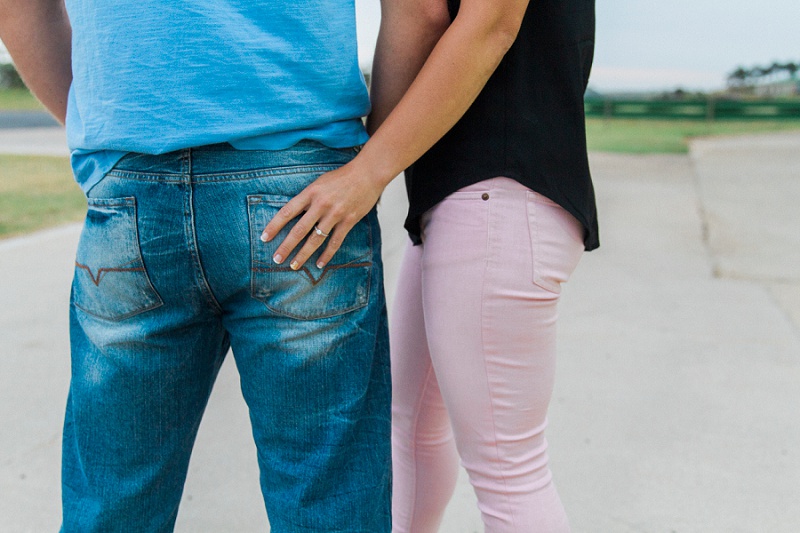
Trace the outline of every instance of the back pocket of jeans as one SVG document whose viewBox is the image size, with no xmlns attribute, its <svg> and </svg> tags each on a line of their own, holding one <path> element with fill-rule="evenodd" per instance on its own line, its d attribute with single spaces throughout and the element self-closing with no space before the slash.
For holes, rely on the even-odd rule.
<svg viewBox="0 0 800 533">
<path fill-rule="evenodd" d="M 277 314 L 301 320 L 312 320 L 337 316 L 366 306 L 369 299 L 373 249 L 370 225 L 366 217 L 354 226 L 329 264 L 322 269 L 316 268 L 316 262 L 324 249 L 326 242 L 309 258 L 300 270 L 294 272 L 287 264 L 277 265 L 272 260 L 272 256 L 295 222 L 288 223 L 279 234 L 268 243 L 262 243 L 260 236 L 265 226 L 290 197 L 277 195 L 250 195 L 248 199 L 251 251 L 251 295 Z"/>
<path fill-rule="evenodd" d="M 125 319 L 160 306 L 163 302 L 150 281 L 144 265 L 139 244 L 135 197 L 120 198 L 89 198 L 87 215 L 77 252 L 73 285 L 73 301 L 76 307 L 89 314 L 105 319 L 116 321 Z"/>
</svg>

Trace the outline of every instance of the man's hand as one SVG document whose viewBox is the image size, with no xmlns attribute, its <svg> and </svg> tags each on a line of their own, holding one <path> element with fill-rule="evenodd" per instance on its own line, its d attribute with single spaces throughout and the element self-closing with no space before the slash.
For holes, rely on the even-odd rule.
<svg viewBox="0 0 800 533">
<path fill-rule="evenodd" d="M 260 239 L 266 243 L 276 236 L 287 223 L 299 216 L 301 217 L 277 249 L 273 259 L 276 263 L 283 263 L 303 239 L 307 237 L 306 242 L 293 258 L 290 264 L 291 269 L 298 270 L 317 249 L 327 240 L 327 246 L 317 262 L 317 268 L 324 268 L 342 244 L 349 231 L 374 207 L 387 183 L 357 170 L 357 165 L 352 162 L 333 171 L 325 173 L 282 207 L 265 228 Z"/>
</svg>

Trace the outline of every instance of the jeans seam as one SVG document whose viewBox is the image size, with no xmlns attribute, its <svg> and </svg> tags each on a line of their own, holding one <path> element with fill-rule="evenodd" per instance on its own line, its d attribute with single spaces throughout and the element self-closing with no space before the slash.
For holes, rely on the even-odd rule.
<svg viewBox="0 0 800 533">
<path fill-rule="evenodd" d="M 298 270 L 293 269 L 290 267 L 259 267 L 255 266 L 251 269 L 256 272 L 296 272 L 305 274 L 314 287 L 324 279 L 327 272 L 332 271 L 350 268 L 372 267 L 372 262 L 352 262 L 339 265 L 326 265 L 318 279 L 314 278 L 307 266 L 305 265 Z M 256 261 L 257 264 L 263 264 L 262 262 Z"/>
<path fill-rule="evenodd" d="M 483 367 L 486 379 L 486 384 L 489 395 L 489 407 L 491 414 L 493 437 L 495 443 L 499 442 L 497 431 L 497 427 L 491 383 L 486 356 L 487 351 L 485 334 L 486 304 L 487 280 L 489 274 L 491 258 L 493 219 L 493 205 L 497 202 L 487 202 L 487 210 L 486 247 L 485 253 L 484 270 L 482 278 L 481 296 L 481 300 L 480 304 L 481 308 L 481 350 L 483 357 Z M 508 495 L 508 483 L 502 469 L 498 469 L 503 485 L 507 489 L 503 492 Z M 495 444 L 494 451 L 495 457 L 497 464 L 502 464 L 499 449 L 499 445 Z M 508 513 L 511 517 L 512 527 L 514 524 L 514 517 L 513 513 Z M 508 505 L 507 499 L 503 502 Z"/>
<path fill-rule="evenodd" d="M 419 423 L 419 419 L 421 414 L 421 405 L 428 391 L 430 381 L 429 380 L 432 373 L 435 378 L 435 373 L 429 350 L 428 367 L 420 396 L 415 406 L 415 413 L 413 427 L 413 434 L 411 440 L 413 447 L 413 462 L 416 466 L 417 448 L 417 439 Z M 413 470 L 414 480 L 414 495 L 410 517 L 409 532 L 414 533 L 411 528 L 414 524 L 417 504 L 417 497 L 418 491 L 416 490 L 417 482 L 417 471 L 415 467 Z"/>
<path fill-rule="evenodd" d="M 185 213 L 184 220 L 184 229 L 187 239 L 186 245 L 192 261 L 192 270 L 194 271 L 200 292 L 205 298 L 207 302 L 217 314 L 222 314 L 222 308 L 210 288 L 198 251 L 195 217 L 193 202 L 194 194 L 194 186 L 192 182 L 191 169 L 191 160 L 189 157 L 188 166 L 188 172 L 184 177 L 183 183 L 185 184 L 186 192 L 183 196 Z"/>
</svg>

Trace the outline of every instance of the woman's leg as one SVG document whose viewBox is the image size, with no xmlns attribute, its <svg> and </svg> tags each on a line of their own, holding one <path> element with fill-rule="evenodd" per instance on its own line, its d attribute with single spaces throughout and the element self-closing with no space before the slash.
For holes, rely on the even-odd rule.
<svg viewBox="0 0 800 533">
<path fill-rule="evenodd" d="M 549 469 L 544 431 L 555 371 L 555 343 L 558 291 L 575 267 L 583 249 L 581 227 L 571 215 L 547 199 L 506 178 L 495 178 L 461 190 L 436 206 L 426 227 L 421 273 L 425 328 L 438 383 L 450 417 L 458 450 L 475 489 L 487 532 L 562 532 L 570 529 Z"/>
<path fill-rule="evenodd" d="M 392 421 L 393 467 L 393 533 L 435 533 L 438 529 L 446 506 L 453 492 L 458 472 L 458 461 L 449 422 L 434 373 L 427 344 L 421 299 L 420 261 L 423 248 L 409 244 L 403 259 L 392 317 L 390 337 L 391 347 L 393 395 Z"/>
</svg>

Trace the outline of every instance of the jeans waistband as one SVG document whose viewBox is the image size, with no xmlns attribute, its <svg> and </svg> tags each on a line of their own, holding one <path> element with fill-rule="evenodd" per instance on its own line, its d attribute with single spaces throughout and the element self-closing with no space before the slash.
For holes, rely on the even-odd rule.
<svg viewBox="0 0 800 533">
<path fill-rule="evenodd" d="M 302 167 L 305 172 L 317 167 L 339 166 L 348 162 L 356 155 L 359 147 L 338 149 L 328 147 L 315 141 L 302 141 L 284 150 L 239 150 L 227 143 L 216 144 L 185 149 L 157 155 L 133 153 L 126 154 L 115 166 L 109 174 L 121 177 L 129 176 L 139 178 L 146 176 L 153 178 L 185 180 L 188 176 L 194 179 L 220 179 L 240 177 L 245 174 L 277 172 L 294 167 Z"/>
</svg>

